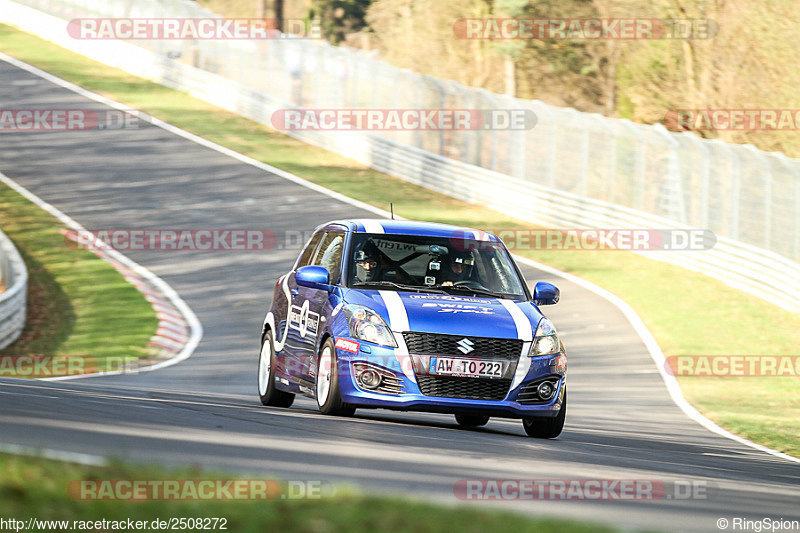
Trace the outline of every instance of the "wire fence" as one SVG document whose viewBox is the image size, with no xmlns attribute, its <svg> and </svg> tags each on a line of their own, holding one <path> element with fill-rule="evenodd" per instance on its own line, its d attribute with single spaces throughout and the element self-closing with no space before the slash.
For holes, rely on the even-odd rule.
<svg viewBox="0 0 800 533">
<path fill-rule="evenodd" d="M 464 131 L 286 131 L 290 135 L 341 154 L 389 174 L 466 201 L 480 203 L 526 221 L 555 228 L 698 228 L 714 231 L 718 244 L 708 251 L 659 251 L 639 253 L 704 273 L 795 312 L 800 311 L 800 161 L 746 146 L 703 140 L 691 134 L 670 132 L 660 125 L 650 126 L 496 94 L 392 67 L 365 52 L 331 46 L 320 40 L 289 38 L 245 40 L 148 40 L 139 42 L 75 39 L 67 32 L 67 20 L 89 17 L 128 18 L 208 18 L 216 16 L 187 0 L 106 0 L 101 5 L 85 0 L 0 0 L 0 18 L 90 58 L 189 93 L 196 97 L 267 125 L 276 112 L 290 108 L 323 109 L 427 109 L 532 110 L 539 121 L 529 130 L 480 129 Z"/>
<path fill-rule="evenodd" d="M 322 109 L 527 109 L 536 113 L 538 122 L 532 130 L 421 131 L 383 131 L 375 133 L 389 140 L 517 178 L 527 182 L 629 207 L 770 250 L 794 260 L 800 259 L 800 161 L 745 146 L 704 140 L 687 133 L 673 133 L 664 129 L 548 105 L 538 101 L 518 99 L 396 68 L 363 51 L 331 46 L 319 39 L 282 38 L 258 40 L 146 40 L 133 42 L 158 54 L 222 76 L 296 107 Z M 184 17 L 207 18 L 217 16 L 187 0 L 20 0 L 24 4 L 67 20 L 83 17 L 148 18 Z"/>
</svg>

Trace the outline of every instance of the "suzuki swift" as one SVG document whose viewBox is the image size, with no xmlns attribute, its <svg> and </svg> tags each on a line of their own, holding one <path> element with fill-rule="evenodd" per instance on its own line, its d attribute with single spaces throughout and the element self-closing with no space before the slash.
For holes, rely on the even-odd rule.
<svg viewBox="0 0 800 533">
<path fill-rule="evenodd" d="M 528 436 L 552 439 L 561 433 L 566 416 L 566 352 L 554 326 L 538 308 L 559 301 L 559 290 L 549 283 L 537 282 L 532 295 L 511 255 L 497 236 L 478 230 L 431 223 L 392 220 L 333 221 L 317 228 L 290 270 L 276 282 L 272 304 L 263 323 L 258 371 L 258 392 L 263 405 L 289 407 L 298 393 L 315 399 L 322 414 L 350 416 L 357 407 L 450 413 L 462 427 L 484 426 L 491 417 L 519 418 Z"/>
</svg>

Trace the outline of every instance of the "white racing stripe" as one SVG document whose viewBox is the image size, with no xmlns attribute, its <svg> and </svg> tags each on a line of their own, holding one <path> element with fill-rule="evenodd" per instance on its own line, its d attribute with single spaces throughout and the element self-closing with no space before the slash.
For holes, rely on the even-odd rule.
<svg viewBox="0 0 800 533">
<path fill-rule="evenodd" d="M 383 227 L 377 220 L 364 219 L 356 221 L 364 226 L 366 233 L 381 234 L 386 233 Z"/>
<path fill-rule="evenodd" d="M 512 317 L 515 323 L 518 338 L 526 342 L 532 341 L 533 334 L 531 324 L 527 316 L 517 305 L 513 300 L 499 299 L 498 300 L 506 309 Z"/>
<path fill-rule="evenodd" d="M 523 345 L 520 358 L 518 363 L 512 383 L 509 390 L 512 390 L 521 384 L 524 378 L 526 377 L 531 365 L 531 359 L 528 355 L 530 348 L 530 342 L 524 342 Z"/>
<path fill-rule="evenodd" d="M 410 330 L 408 315 L 406 308 L 401 298 L 397 292 L 382 290 L 378 293 L 383 300 L 389 316 L 389 326 L 393 333 L 398 346 L 394 351 L 395 356 L 399 362 L 404 374 L 413 382 L 416 382 L 414 370 L 409 352 L 401 333 Z"/>
<path fill-rule="evenodd" d="M 491 240 L 488 233 L 484 231 L 480 230 L 474 230 L 473 232 L 474 238 L 475 240 L 482 241 L 489 241 Z"/>
<path fill-rule="evenodd" d="M 389 327 L 394 332 L 402 332 L 409 331 L 409 321 L 407 311 L 403 302 L 397 292 L 392 291 L 380 290 L 379 294 L 383 300 L 389 316 Z"/>
</svg>

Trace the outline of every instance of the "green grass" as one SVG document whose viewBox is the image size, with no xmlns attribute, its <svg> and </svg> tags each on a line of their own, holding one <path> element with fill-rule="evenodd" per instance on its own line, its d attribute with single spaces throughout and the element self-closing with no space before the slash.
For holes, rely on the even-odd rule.
<svg viewBox="0 0 800 533">
<path fill-rule="evenodd" d="M 111 356 L 111 365 L 149 355 L 145 347 L 158 326 L 154 310 L 140 292 L 109 264 L 90 252 L 68 247 L 63 234 L 58 231 L 64 226 L 59 221 L 5 185 L 0 185 L 0 227 L 12 240 L 25 261 L 29 275 L 27 326 L 18 340 L 0 353 L 7 355 L 51 355 L 88 356 L 95 359 L 100 370 L 105 370 Z M 95 365 L 89 364 L 86 369 L 93 370 Z"/>
<path fill-rule="evenodd" d="M 570 533 L 610 532 L 615 530 L 606 527 L 552 518 L 529 517 L 476 505 L 453 507 L 429 504 L 398 497 L 366 496 L 350 490 L 337 490 L 331 495 L 318 499 L 274 499 L 263 501 L 88 501 L 73 499 L 67 488 L 72 480 L 171 480 L 232 479 L 221 474 L 209 474 L 196 469 L 168 470 L 153 467 L 131 466 L 119 463 L 102 467 L 90 467 L 39 459 L 0 454 L 0 518 L 26 520 L 31 517 L 43 520 L 142 520 L 181 518 L 223 518 L 227 520 L 227 530 L 238 533 L 275 531 L 337 533 L 361 533 L 388 531 L 399 533 L 514 531 L 524 532 L 555 531 Z"/>
<path fill-rule="evenodd" d="M 396 213 L 409 218 L 489 228 L 532 228 L 529 224 L 484 207 L 461 202 L 380 173 L 332 153 L 307 145 L 273 130 L 178 92 L 95 62 L 7 26 L 0 26 L 0 50 L 84 87 L 144 111 L 205 138 L 349 196 L 385 209 L 393 201 Z M 641 316 L 667 355 L 770 354 L 795 354 L 799 352 L 797 336 L 800 329 L 800 314 L 791 314 L 764 301 L 742 293 L 704 275 L 621 251 L 530 251 L 521 254 L 572 273 L 604 287 L 627 301 Z M 682 379 L 687 396 L 704 414 L 726 427 L 762 444 L 800 456 L 800 380 L 789 381 L 786 387 L 774 388 L 774 378 L 748 378 L 747 385 L 757 395 L 779 395 L 776 406 L 726 397 L 731 388 L 726 378 L 707 383 L 702 394 L 697 389 L 699 381 Z M 765 424 L 753 422 L 778 415 L 780 426 L 765 431 Z"/>
</svg>

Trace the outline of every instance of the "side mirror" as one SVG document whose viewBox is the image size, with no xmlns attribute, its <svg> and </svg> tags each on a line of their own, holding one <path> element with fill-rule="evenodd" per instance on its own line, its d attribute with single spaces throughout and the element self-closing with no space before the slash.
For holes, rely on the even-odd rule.
<svg viewBox="0 0 800 533">
<path fill-rule="evenodd" d="M 304 287 L 315 289 L 330 291 L 332 287 L 329 283 L 330 277 L 329 273 L 325 267 L 309 265 L 301 267 L 296 271 L 295 278 L 297 285 Z"/>
<path fill-rule="evenodd" d="M 536 305 L 550 305 L 555 304 L 559 301 L 560 295 L 560 291 L 555 285 L 545 282 L 537 282 L 534 288 L 533 300 Z"/>
</svg>

